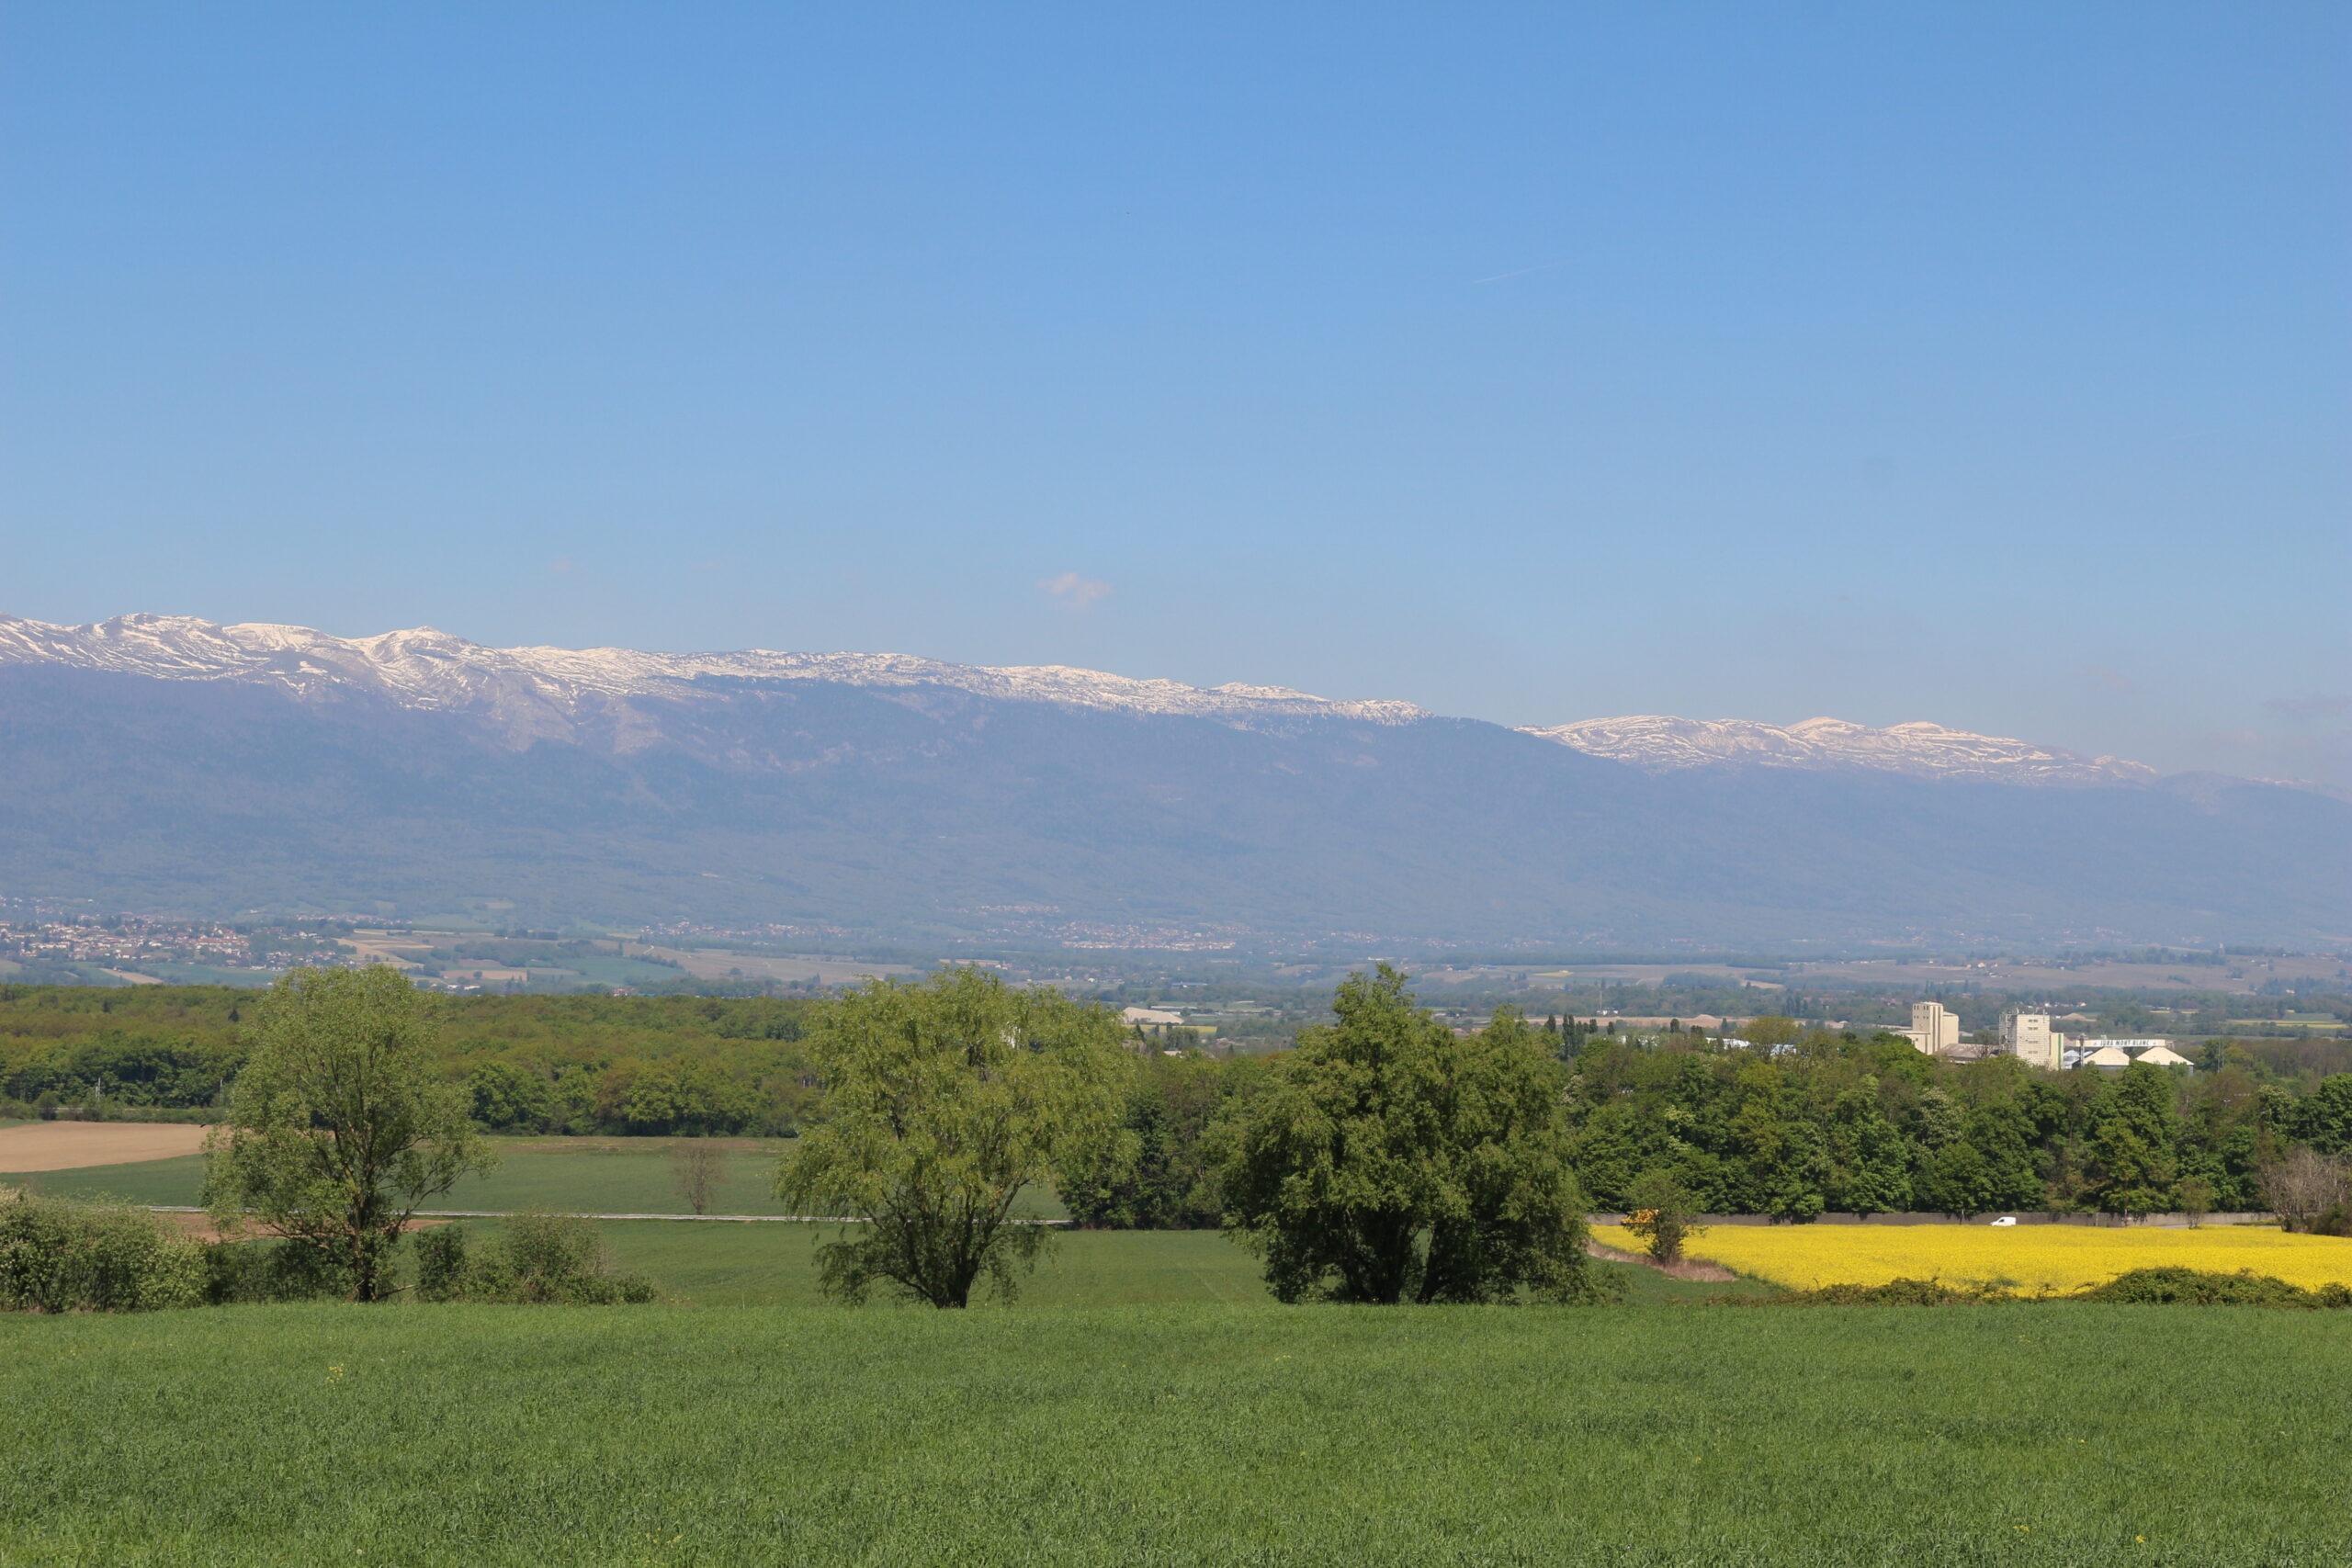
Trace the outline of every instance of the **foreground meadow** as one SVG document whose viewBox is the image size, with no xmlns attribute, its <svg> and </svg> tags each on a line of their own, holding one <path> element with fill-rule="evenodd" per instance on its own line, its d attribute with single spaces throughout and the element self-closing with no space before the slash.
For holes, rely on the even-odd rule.
<svg viewBox="0 0 2352 1568">
<path fill-rule="evenodd" d="M 0 1321 L 0 1564 L 1461 1563 L 1770 1564 L 2026 1563 L 2326 1564 L 2352 1554 L 2341 1489 L 2352 1422 L 2352 1326 L 2339 1314 L 2026 1306 L 2005 1311 L 1816 1310 L 1106 1308 L 1005 1313 L 314 1306 Z"/>
<path fill-rule="evenodd" d="M 1897 1277 L 2009 1288 L 2028 1292 L 2071 1291 L 2100 1283 L 2132 1269 L 2172 1266 L 2222 1273 L 2247 1269 L 2309 1289 L 2331 1283 L 2352 1283 L 2352 1240 L 2287 1234 L 2269 1226 L 2208 1227 L 2195 1230 L 2044 1225 L 2001 1227 L 1976 1225 L 1716 1225 L 1686 1245 L 1687 1254 L 1790 1289 L 1813 1289 L 1834 1284 L 1882 1284 Z M 1629 1250 L 1639 1250 L 1644 1243 L 1619 1226 L 1597 1227 L 1596 1240 Z"/>
</svg>

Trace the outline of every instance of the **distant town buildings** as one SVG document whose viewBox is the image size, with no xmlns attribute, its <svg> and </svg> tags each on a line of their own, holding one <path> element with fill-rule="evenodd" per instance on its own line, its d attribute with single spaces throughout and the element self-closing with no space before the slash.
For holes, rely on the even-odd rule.
<svg viewBox="0 0 2352 1568">
<path fill-rule="evenodd" d="M 2117 1038 L 2109 1039 L 2075 1039 L 2064 1047 L 2065 1067 L 2120 1068 L 2139 1062 L 2162 1066 L 2192 1066 L 2188 1058 L 2173 1050 L 2168 1040 L 2158 1038 Z"/>
<path fill-rule="evenodd" d="M 1894 1031 L 1909 1039 L 1917 1050 L 1932 1055 L 1951 1056 L 1960 1053 L 1959 1018 L 1938 1002 L 1924 1001 L 1913 1004 L 1911 1028 Z"/>
<path fill-rule="evenodd" d="M 2054 1029 L 2052 1016 L 2045 1010 L 2018 1008 L 2007 1010 L 2001 1018 L 1997 1047 L 1962 1046 L 1957 1016 L 1939 1002 L 1925 1001 L 1913 1004 L 1911 1028 L 1894 1030 L 1924 1053 L 1945 1057 L 1995 1054 L 2012 1055 L 2039 1069 L 2057 1071 L 2081 1066 L 2120 1068 L 2139 1061 L 2165 1066 L 2191 1065 L 2188 1058 L 2172 1050 L 2170 1040 L 2159 1038 L 2096 1039 L 2067 1035 Z"/>
<path fill-rule="evenodd" d="M 2024 1060 L 2031 1066 L 2049 1070 L 2061 1070 L 2064 1065 L 2065 1035 L 2052 1030 L 2050 1013 L 2012 1009 L 2003 1014 L 2000 1035 L 2001 1051 Z"/>
</svg>

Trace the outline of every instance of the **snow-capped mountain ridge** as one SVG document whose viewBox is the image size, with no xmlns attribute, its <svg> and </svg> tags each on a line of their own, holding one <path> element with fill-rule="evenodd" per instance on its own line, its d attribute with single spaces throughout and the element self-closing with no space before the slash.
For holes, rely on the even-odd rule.
<svg viewBox="0 0 2352 1568">
<path fill-rule="evenodd" d="M 948 688 L 988 698 L 1136 714 L 1203 717 L 1239 727 L 1290 718 L 1343 718 L 1401 726 L 1437 716 L 1408 701 L 1333 701 L 1285 687 L 1233 682 L 1211 688 L 1063 666 L 975 667 L 899 654 L 775 651 L 666 653 L 621 649 L 489 648 L 426 626 L 347 639 L 303 626 L 139 614 L 74 627 L 0 615 L 0 664 L 60 666 L 177 681 L 213 681 L 265 685 L 312 702 L 366 694 L 413 709 L 467 713 L 490 721 L 513 744 L 579 739 L 582 719 L 619 717 L 623 747 L 646 739 L 629 714 L 630 699 L 721 700 L 746 683 L 815 682 L 863 687 Z M 1634 716 L 1524 729 L 1521 732 L 1653 773 L 1728 767 L 1862 771 L 2032 784 L 2145 784 L 2158 776 L 2145 766 L 1916 722 L 1878 728 L 1824 716 L 1783 728 L 1749 721 Z"/>
<path fill-rule="evenodd" d="M 1247 931 L 1319 942 L 1542 942 L 1617 951 L 1789 942 L 2315 943 L 2352 931 L 2352 807 L 2317 793 L 2218 778 L 2145 782 L 2145 771 L 1933 726 L 1760 725 L 1629 717 L 1537 731 L 1242 683 L 1209 688 L 1056 667 L 984 670 L 894 655 L 489 649 L 428 627 L 346 639 L 301 627 L 133 615 L 81 628 L 0 618 L 0 894 L 227 918 L 268 911 L 424 919 L 458 913 L 534 927 L 672 922 L 866 933 L 877 943 L 1157 941 L 1153 933 Z"/>
<path fill-rule="evenodd" d="M 0 664 L 51 664 L 168 679 L 247 682 L 322 694 L 338 686 L 373 691 L 413 708 L 508 709 L 537 706 L 571 715 L 596 697 L 680 696 L 726 682 L 805 680 L 864 686 L 943 686 L 1004 700 L 1236 720 L 1291 716 L 1329 716 L 1398 725 L 1431 716 L 1413 704 L 1393 701 L 1333 701 L 1285 688 L 1233 683 L 1208 689 L 1164 679 L 1146 680 L 1065 666 L 973 667 L 897 654 L 782 652 L 774 650 L 672 654 L 622 649 L 490 648 L 426 626 L 345 639 L 311 628 L 262 623 L 220 625 L 193 617 L 133 615 L 72 627 L 0 615 Z"/>
<path fill-rule="evenodd" d="M 1702 767 L 1743 766 L 1820 770 L 1850 769 L 2025 784 L 2145 784 L 2159 777 L 2154 768 L 2112 757 L 2089 757 L 2018 739 L 1980 735 L 1919 720 L 1877 728 L 1831 717 L 1815 717 L 1784 728 L 1747 720 L 1696 720 L 1659 716 L 1628 716 L 1522 731 L 1657 773 Z"/>
</svg>

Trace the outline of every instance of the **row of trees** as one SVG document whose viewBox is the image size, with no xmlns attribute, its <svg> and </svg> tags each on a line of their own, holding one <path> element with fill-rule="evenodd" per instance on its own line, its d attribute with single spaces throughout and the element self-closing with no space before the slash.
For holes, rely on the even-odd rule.
<svg viewBox="0 0 2352 1568">
<path fill-rule="evenodd" d="M 810 1073 L 797 1043 L 811 1004 L 797 998 L 585 997 L 422 998 L 431 1020 L 427 1049 L 439 1074 L 465 1081 L 473 1119 L 490 1130 L 571 1134 L 789 1134 L 812 1094 Z M 32 1108 L 193 1111 L 222 1109 L 251 1048 L 250 1019 L 266 998 L 221 987 L 151 987 L 127 990 L 0 986 L 0 1101 Z"/>
<path fill-rule="evenodd" d="M 2171 1205 L 2256 1207 L 2288 1168 L 2326 1176 L 2352 1142 L 2352 1077 L 2296 1096 L 2239 1060 L 2194 1080 L 2140 1065 L 2119 1074 L 2036 1075 L 2012 1060 L 1944 1064 L 1892 1037 L 1804 1035 L 1770 1053 L 1688 1038 L 1650 1048 L 1531 1026 L 1508 1010 L 1479 1032 L 1459 1035 L 1414 1005 L 1401 976 L 1384 965 L 1339 987 L 1332 1024 L 1303 1030 L 1291 1052 L 1227 1063 L 1135 1053 L 1110 1010 L 959 968 L 916 982 L 876 982 L 816 1009 L 799 1044 L 820 1095 L 779 1168 L 775 1190 L 803 1213 L 853 1217 L 820 1251 L 827 1290 L 853 1301 L 882 1287 L 940 1306 L 963 1306 L 986 1280 L 1009 1293 L 1049 1235 L 1023 1208 L 1029 1194 L 1053 1185 L 1080 1223 L 1169 1226 L 1220 1224 L 1261 1256 L 1278 1298 L 1371 1303 L 1593 1299 L 1600 1288 L 1584 1255 L 1586 1207 L 1655 1207 L 1662 1190 L 1682 1206 L 1809 1220 L 1822 1212 L 2092 1206 L 2128 1215 Z M 476 1122 L 480 1083 L 453 1081 L 441 1067 L 429 1002 L 395 971 L 294 971 L 254 1009 L 225 1125 L 213 1136 L 205 1201 L 225 1227 L 254 1221 L 358 1301 L 389 1293 L 391 1251 L 419 1207 L 492 1159 Z M 437 1279 L 513 1280 L 533 1273 L 509 1258 L 469 1263 L 435 1242 Z"/>
<path fill-rule="evenodd" d="M 1534 1032 L 1561 1057 L 1570 1159 L 1595 1208 L 1617 1212 L 1641 1206 L 1635 1189 L 1645 1174 L 1662 1173 L 1701 1211 L 1804 1221 L 1826 1212 L 1976 1214 L 2003 1209 L 2138 1215 L 2166 1210 L 2260 1211 L 2278 1207 L 2272 1189 L 2284 1164 L 2303 1148 L 2325 1164 L 2352 1156 L 2352 1073 L 2323 1077 L 2301 1089 L 2235 1045 L 2211 1052 L 2211 1069 L 2192 1075 L 2138 1064 L 2121 1072 L 2038 1073 L 2011 1057 L 1955 1064 L 1918 1054 L 1905 1039 L 1763 1026 L 1778 1043 L 1770 1052 L 1724 1046 L 1691 1034 L 1637 1043 L 1545 1021 Z M 1248 1096 L 1268 1068 L 1263 1061 L 1162 1058 L 1138 1074 L 1125 1120 L 1143 1156 L 1119 1170 L 1065 1171 L 1063 1197 L 1080 1224 L 1148 1227 L 1216 1224 L 1222 1213 L 1206 1135 L 1226 1102 Z"/>
<path fill-rule="evenodd" d="M 808 1039 L 826 1091 L 819 1117 L 785 1158 L 776 1191 L 802 1211 L 854 1216 L 820 1251 L 828 1290 L 855 1300 L 878 1284 L 940 1307 L 963 1307 L 984 1279 L 1009 1292 L 1048 1233 L 1019 1217 L 1022 1194 L 1055 1179 L 1081 1218 L 1170 1225 L 1216 1217 L 1262 1258 L 1278 1298 L 1378 1303 L 1593 1299 L 1601 1289 L 1585 1257 L 1585 1199 L 1572 1171 L 1560 1063 L 1516 1016 L 1464 1039 L 1413 1006 L 1401 976 L 1385 967 L 1340 986 L 1332 1025 L 1303 1031 L 1294 1051 L 1217 1074 L 1198 1062 L 1138 1069 L 1113 1013 L 1045 990 L 1016 992 L 978 969 L 944 972 L 919 984 L 876 983 L 824 1009 Z"/>
<path fill-rule="evenodd" d="M 1896 1036 L 1857 1037 L 1812 1032 L 1769 1054 L 1690 1040 L 1660 1047 L 1597 1041 L 1575 1055 L 1568 1089 L 1576 1161 L 1598 1204 L 1623 1208 L 1644 1171 L 1669 1170 L 1707 1211 L 1804 1221 L 1823 1213 L 1937 1212 L 1965 1215 L 2008 1208 L 2137 1216 L 2164 1209 L 2262 1210 L 2265 1176 L 2298 1145 L 2332 1156 L 2352 1152 L 2352 1075 L 2323 1078 L 2310 1094 L 2295 1095 L 2243 1054 L 2223 1053 L 2218 1071 L 2195 1075 L 2138 1063 L 2120 1072 L 2038 1073 L 2010 1056 L 1955 1064 L 1926 1056 Z"/>
</svg>

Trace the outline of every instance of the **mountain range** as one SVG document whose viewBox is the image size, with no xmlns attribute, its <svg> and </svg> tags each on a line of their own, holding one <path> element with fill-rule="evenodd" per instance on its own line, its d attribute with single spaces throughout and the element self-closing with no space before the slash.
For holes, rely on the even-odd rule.
<svg viewBox="0 0 2352 1568">
<path fill-rule="evenodd" d="M 2336 942 L 2352 936 L 2352 805 L 2313 789 L 2154 769 L 1917 722 L 1878 728 L 1823 717 L 1787 727 L 1642 716 L 1517 729 L 1389 701 L 1331 701 L 1276 686 L 1196 686 L 1056 666 L 986 669 L 895 655 L 487 648 L 427 627 L 346 640 L 301 627 L 140 615 L 72 627 L 0 615 L 0 895 L 204 915 L 342 911 L 416 918 L 470 908 L 511 910 L 514 923 L 696 923 L 873 939 L 1204 946 L 1264 939 L 1533 944 Z"/>
</svg>

